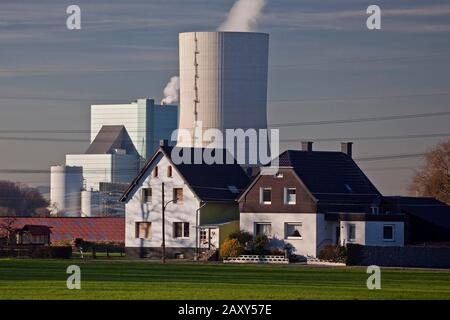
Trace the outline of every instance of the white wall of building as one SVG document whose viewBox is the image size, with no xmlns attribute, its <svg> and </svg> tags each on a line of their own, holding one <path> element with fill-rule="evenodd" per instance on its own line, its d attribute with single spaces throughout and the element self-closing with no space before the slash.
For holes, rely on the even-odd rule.
<svg viewBox="0 0 450 320">
<path fill-rule="evenodd" d="M 289 243 L 295 248 L 293 253 L 299 255 L 305 255 L 316 256 L 318 253 L 317 247 L 321 241 L 327 238 L 326 231 L 323 227 L 323 214 L 299 213 L 246 213 L 248 212 L 240 214 L 240 228 L 254 234 L 256 232 L 255 227 L 256 223 L 271 223 L 272 236 L 271 237 L 271 245 L 282 249 L 285 243 Z M 302 223 L 302 235 L 301 239 L 288 238 L 285 233 L 287 223 Z"/>
<path fill-rule="evenodd" d="M 131 181 L 137 173 L 138 160 L 136 156 L 132 155 L 108 154 L 71 154 L 66 156 L 66 164 L 72 166 L 79 166 L 83 167 L 83 171 L 84 185 L 86 190 L 99 190 L 99 182 L 127 183 Z"/>
<path fill-rule="evenodd" d="M 383 246 L 404 246 L 404 222 L 396 222 L 374 221 L 366 221 L 366 245 Z M 392 241 L 383 239 L 383 225 L 392 225 L 394 229 L 394 240 Z"/>
<path fill-rule="evenodd" d="M 374 221 L 341 221 L 341 244 L 344 245 L 350 243 L 374 246 L 404 246 L 404 222 Z M 394 240 L 383 240 L 383 225 L 392 225 L 394 228 Z M 355 225 L 356 229 L 354 240 L 349 239 L 349 231 L 350 225 Z"/>
<path fill-rule="evenodd" d="M 165 237 L 166 247 L 180 247 L 195 248 L 195 210 L 201 205 L 190 189 L 179 175 L 174 167 L 172 171 L 172 177 L 167 177 L 167 168 L 170 164 L 168 160 L 164 157 L 160 156 L 160 160 L 158 164 L 158 177 L 153 177 L 151 172 L 154 168 L 149 169 L 142 183 L 136 187 L 133 197 L 126 204 L 126 234 L 125 245 L 128 247 L 155 247 L 160 248 L 162 240 L 162 220 L 161 216 L 162 210 L 161 197 L 162 193 L 161 184 L 165 182 L 165 202 L 173 199 L 173 188 L 183 188 L 183 203 L 171 203 L 167 205 L 165 213 Z M 188 222 L 190 226 L 190 234 L 189 238 L 173 238 L 173 222 Z M 151 239 L 142 239 L 136 238 L 136 222 L 151 222 Z M 143 203 L 141 188 L 152 188 L 152 203 Z"/>
<path fill-rule="evenodd" d="M 126 104 L 91 105 L 91 142 L 93 141 L 103 125 L 124 125 L 140 156 L 146 159 L 154 153 L 161 139 L 170 139 L 172 131 L 176 129 L 178 124 L 178 107 L 171 105 L 155 105 L 153 99 L 139 99 L 134 102 Z"/>
</svg>

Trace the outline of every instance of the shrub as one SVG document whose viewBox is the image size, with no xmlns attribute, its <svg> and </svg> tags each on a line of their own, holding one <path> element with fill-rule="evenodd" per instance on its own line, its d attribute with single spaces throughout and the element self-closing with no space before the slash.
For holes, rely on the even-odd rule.
<svg viewBox="0 0 450 320">
<path fill-rule="evenodd" d="M 336 262 L 345 262 L 347 254 L 345 246 L 327 245 L 322 248 L 319 253 L 319 259 L 331 261 Z"/>
<path fill-rule="evenodd" d="M 242 230 L 238 231 L 236 231 L 229 234 L 228 239 L 235 239 L 241 244 L 245 246 L 247 243 L 251 241 L 253 237 L 252 234 L 246 231 Z"/>
<path fill-rule="evenodd" d="M 244 246 L 236 239 L 229 239 L 225 240 L 220 248 L 220 256 L 224 258 L 231 257 L 236 257 L 244 253 Z"/>
<path fill-rule="evenodd" d="M 253 249 L 255 253 L 256 254 L 261 255 L 265 253 L 266 252 L 265 247 L 267 246 L 268 242 L 268 237 L 265 235 L 257 235 L 254 241 L 253 245 Z"/>
</svg>

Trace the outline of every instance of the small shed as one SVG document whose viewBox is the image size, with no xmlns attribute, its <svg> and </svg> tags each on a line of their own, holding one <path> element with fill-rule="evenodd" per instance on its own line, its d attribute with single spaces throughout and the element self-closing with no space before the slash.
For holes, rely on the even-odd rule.
<svg viewBox="0 0 450 320">
<path fill-rule="evenodd" d="M 19 229 L 16 231 L 17 239 L 17 245 L 49 245 L 50 241 L 51 227 L 44 225 L 30 225 L 28 224 Z"/>
</svg>

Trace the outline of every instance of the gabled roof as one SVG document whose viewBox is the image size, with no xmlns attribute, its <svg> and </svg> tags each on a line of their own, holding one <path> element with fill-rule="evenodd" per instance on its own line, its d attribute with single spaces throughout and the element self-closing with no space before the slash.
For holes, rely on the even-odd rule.
<svg viewBox="0 0 450 320">
<path fill-rule="evenodd" d="M 97 135 L 88 148 L 84 154 L 112 154 L 114 149 L 125 149 L 127 154 L 138 154 L 131 139 L 128 134 L 126 128 L 122 125 L 103 125 Z"/>
<path fill-rule="evenodd" d="M 357 212 L 366 211 L 368 206 L 373 204 L 378 205 L 382 197 L 380 193 L 358 166 L 351 157 L 344 153 L 340 152 L 315 151 L 285 150 L 278 158 L 278 163 L 279 167 L 291 167 L 299 179 L 318 204 L 320 210 L 327 211 L 336 211 Z"/>
<path fill-rule="evenodd" d="M 395 210 L 399 210 L 404 213 L 409 214 L 426 221 L 449 230 L 450 233 L 450 206 L 431 197 L 413 197 L 393 196 L 385 197 L 382 199 Z"/>
<path fill-rule="evenodd" d="M 133 190 L 141 181 L 151 166 L 157 159 L 159 154 L 163 154 L 168 159 L 197 197 L 202 201 L 224 202 L 236 200 L 241 192 L 245 190 L 249 182 L 249 179 L 242 167 L 235 162 L 232 164 L 226 164 L 225 160 L 223 164 L 208 164 L 203 162 L 199 164 L 190 163 L 174 164 L 171 157 L 172 151 L 181 156 L 186 152 L 190 153 L 192 160 L 195 152 L 204 152 L 206 148 L 186 148 L 163 146 L 158 149 L 153 156 L 146 163 L 141 171 L 135 178 L 121 197 L 119 201 L 126 201 Z"/>
<path fill-rule="evenodd" d="M 0 217 L 0 224 L 13 220 L 15 229 L 20 229 L 27 225 L 32 225 L 47 226 L 51 228 L 51 241 L 72 240 L 77 238 L 81 238 L 87 241 L 119 241 L 121 242 L 125 240 L 125 217 L 37 217 Z"/>
</svg>

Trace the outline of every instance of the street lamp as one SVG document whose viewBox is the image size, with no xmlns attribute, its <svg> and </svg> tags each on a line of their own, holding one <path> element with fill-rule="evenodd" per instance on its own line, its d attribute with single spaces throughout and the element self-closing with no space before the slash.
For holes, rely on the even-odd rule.
<svg viewBox="0 0 450 320">
<path fill-rule="evenodd" d="M 199 208 L 196 209 L 196 225 L 195 229 L 196 233 L 196 244 L 195 255 L 194 260 L 196 261 L 198 260 L 199 252 L 199 243 L 198 239 L 199 227 L 198 228 L 199 222 L 199 215 L 200 211 L 206 204 L 207 203 L 202 203 Z"/>
<path fill-rule="evenodd" d="M 172 203 L 170 202 L 175 202 L 176 199 L 172 199 L 172 200 L 165 202 L 164 200 L 165 192 L 164 185 L 164 181 L 162 184 L 162 245 L 161 243 L 162 251 L 162 255 L 161 260 L 162 264 L 165 264 L 165 210 L 168 204 Z"/>
</svg>

